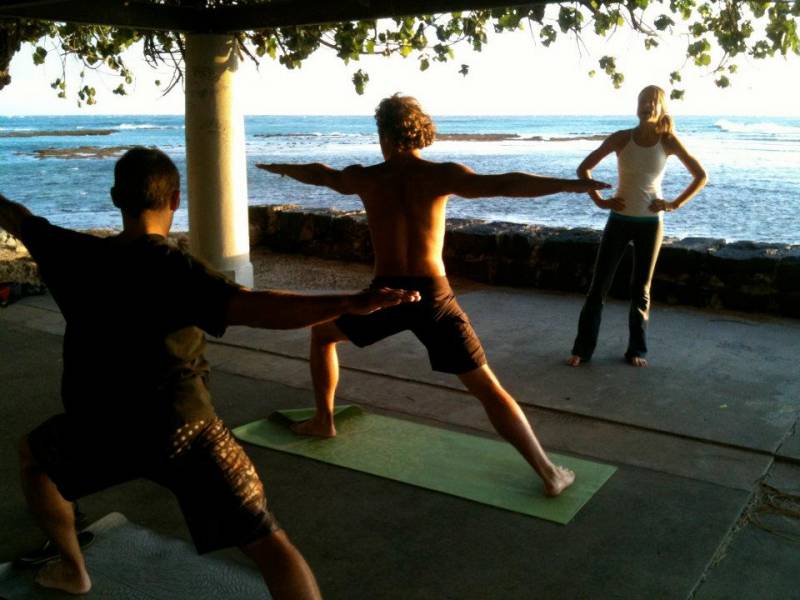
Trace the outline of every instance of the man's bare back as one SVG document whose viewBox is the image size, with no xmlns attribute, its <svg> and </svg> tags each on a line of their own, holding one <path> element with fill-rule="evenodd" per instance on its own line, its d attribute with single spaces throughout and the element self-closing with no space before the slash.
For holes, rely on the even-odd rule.
<svg viewBox="0 0 800 600">
<path fill-rule="evenodd" d="M 380 164 L 368 167 L 352 167 L 344 170 L 344 176 L 352 179 L 354 188 L 364 204 L 367 213 L 375 256 L 375 275 L 380 276 L 440 276 L 446 274 L 442 256 L 445 228 L 445 210 L 449 194 L 445 185 L 447 177 L 448 165 L 431 162 L 410 154 L 392 158 Z"/>
</svg>

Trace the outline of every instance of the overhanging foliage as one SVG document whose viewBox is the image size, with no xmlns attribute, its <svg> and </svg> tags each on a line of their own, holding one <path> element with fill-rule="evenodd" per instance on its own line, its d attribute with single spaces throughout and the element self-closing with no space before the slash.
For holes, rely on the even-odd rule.
<svg viewBox="0 0 800 600">
<path fill-rule="evenodd" d="M 247 11 L 264 19 L 252 24 L 253 30 L 234 33 L 241 54 L 257 61 L 269 56 L 290 69 L 299 68 L 305 59 L 324 46 L 331 49 L 347 64 L 367 55 L 398 55 L 418 61 L 420 70 L 426 70 L 432 62 L 446 62 L 456 59 L 455 46 L 463 42 L 479 52 L 487 42 L 488 33 L 529 29 L 534 42 L 548 47 L 565 37 L 581 42 L 594 35 L 605 40 L 622 28 L 631 28 L 640 34 L 644 51 L 657 47 L 666 36 L 683 36 L 686 41 L 686 61 L 670 74 L 672 98 L 682 98 L 681 72 L 686 66 L 710 69 L 718 86 L 729 87 L 739 57 L 759 59 L 800 53 L 797 24 L 800 13 L 800 1 L 765 2 L 744 0 L 655 0 L 543 2 L 508 8 L 488 8 L 436 14 L 346 21 L 335 23 L 257 27 L 296 5 L 293 22 L 313 22 L 322 13 L 326 19 L 335 3 L 321 5 L 313 0 L 273 2 L 221 0 L 139 0 L 130 4 L 152 11 L 171 9 L 171 21 L 179 22 L 182 9 L 236 23 L 236 15 Z M 33 62 L 41 65 L 49 53 L 56 52 L 64 65 L 70 57 L 81 61 L 86 69 L 104 68 L 120 79 L 115 94 L 126 94 L 134 76 L 123 60 L 123 52 L 141 41 L 146 59 L 153 65 L 166 64 L 173 67 L 173 78 L 165 84 L 165 92 L 181 82 L 185 32 L 17 19 L 0 20 L 0 88 L 9 83 L 8 64 L 23 44 L 34 44 Z M 604 72 L 616 88 L 625 80 L 613 55 L 598 56 L 598 71 Z M 342 14 L 374 14 L 374 6 L 396 7 L 403 3 L 378 2 L 342 3 Z M 96 100 L 95 89 L 83 81 L 85 69 L 75 91 L 79 103 L 93 104 Z M 370 77 L 360 68 L 351 76 L 357 93 L 362 93 Z M 59 97 L 67 97 L 66 74 L 51 83 Z M 466 0 L 458 5 L 485 6 L 488 2 Z M 466 76 L 470 66 L 461 63 L 457 69 Z M 373 7 L 373 12 L 358 13 L 358 6 Z M 326 6 L 327 11 L 307 12 L 314 7 Z M 10 14 L 0 3 L 0 13 Z"/>
</svg>

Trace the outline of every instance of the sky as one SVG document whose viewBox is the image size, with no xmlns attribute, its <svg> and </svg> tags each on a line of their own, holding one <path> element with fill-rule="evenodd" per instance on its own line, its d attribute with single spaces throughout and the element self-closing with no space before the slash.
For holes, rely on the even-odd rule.
<svg viewBox="0 0 800 600">
<path fill-rule="evenodd" d="M 266 57 L 257 69 L 248 59 L 241 63 L 238 74 L 239 102 L 244 114 L 272 114 L 371 115 L 379 100 L 396 92 L 414 95 L 432 115 L 460 115 L 633 114 L 638 90 L 653 83 L 668 89 L 668 75 L 686 59 L 683 38 L 665 38 L 657 50 L 645 51 L 641 36 L 620 30 L 609 43 L 590 42 L 590 46 L 581 50 L 575 42 L 564 37 L 549 49 L 535 42 L 528 31 L 492 34 L 482 53 L 473 52 L 468 46 L 456 47 L 456 59 L 447 63 L 432 63 L 426 72 L 419 71 L 417 58 L 366 57 L 346 65 L 331 51 L 323 48 L 293 72 Z M 129 96 L 119 97 L 110 92 L 119 82 L 109 75 L 95 74 L 86 82 L 97 88 L 97 106 L 77 108 L 74 96 L 77 77 L 66 101 L 57 98 L 49 83 L 61 75 L 61 64 L 53 51 L 43 67 L 35 67 L 31 59 L 32 47 L 25 47 L 11 62 L 12 83 L 0 92 L 0 114 L 183 114 L 185 101 L 179 87 L 164 97 L 154 80 L 169 81 L 169 72 L 153 70 L 141 60 L 141 48 L 131 48 L 126 57 L 137 78 Z M 800 57 L 761 60 L 741 59 L 731 89 L 718 89 L 710 72 L 686 66 L 682 86 L 687 92 L 685 100 L 670 103 L 673 114 L 693 115 L 800 116 L 800 80 L 797 76 Z M 621 89 L 615 89 L 596 65 L 602 54 L 614 54 L 626 80 Z M 350 79 L 358 67 L 368 72 L 370 79 L 363 97 L 356 94 Z M 457 73 L 462 62 L 471 66 L 467 77 Z M 593 69 L 599 70 L 593 79 L 586 74 Z M 77 64 L 68 68 L 77 74 Z"/>
</svg>

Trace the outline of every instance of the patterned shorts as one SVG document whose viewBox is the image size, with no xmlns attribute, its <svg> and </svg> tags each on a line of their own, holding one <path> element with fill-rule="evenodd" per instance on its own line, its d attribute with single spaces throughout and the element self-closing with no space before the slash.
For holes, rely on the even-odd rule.
<svg viewBox="0 0 800 600">
<path fill-rule="evenodd" d="M 149 479 L 168 488 L 176 495 L 198 552 L 204 553 L 228 547 L 246 545 L 270 534 L 280 527 L 268 508 L 263 486 L 252 462 L 219 417 L 187 423 L 173 433 L 169 440 L 153 442 L 153 437 L 145 433 L 111 431 L 99 435 L 97 426 L 90 428 L 64 413 L 51 418 L 30 433 L 28 439 L 35 460 L 54 482 L 65 499 L 74 500 L 109 487 L 139 478 Z"/>
</svg>

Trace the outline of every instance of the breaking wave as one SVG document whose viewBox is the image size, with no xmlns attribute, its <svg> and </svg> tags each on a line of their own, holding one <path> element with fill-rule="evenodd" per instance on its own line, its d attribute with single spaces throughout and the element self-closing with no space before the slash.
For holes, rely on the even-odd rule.
<svg viewBox="0 0 800 600">
<path fill-rule="evenodd" d="M 184 126 L 172 125 L 159 125 L 147 123 L 139 124 L 122 123 L 118 127 L 118 129 L 123 130 L 151 129 L 179 129 Z"/>
<path fill-rule="evenodd" d="M 739 123 L 724 119 L 714 122 L 714 127 L 723 131 L 734 133 L 755 134 L 782 135 L 800 135 L 800 126 L 795 126 L 769 122 L 745 123 Z"/>
</svg>

